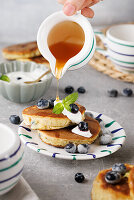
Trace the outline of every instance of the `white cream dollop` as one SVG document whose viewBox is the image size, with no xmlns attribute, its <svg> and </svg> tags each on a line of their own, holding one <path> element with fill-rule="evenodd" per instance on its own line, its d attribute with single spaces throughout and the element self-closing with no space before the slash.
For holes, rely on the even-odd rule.
<svg viewBox="0 0 134 200">
<path fill-rule="evenodd" d="M 72 132 L 78 135 L 89 138 L 93 136 L 92 135 L 90 131 L 91 130 L 85 131 L 81 131 L 78 127 L 77 125 L 76 127 L 72 129 Z"/>
<path fill-rule="evenodd" d="M 72 122 L 78 124 L 82 121 L 83 121 L 81 112 L 79 111 L 75 114 L 70 112 L 66 109 L 64 107 L 64 111 L 63 109 L 62 114 L 63 114 L 69 118 Z M 62 103 L 62 100 L 58 101 L 56 101 L 54 102 L 54 106 L 58 103 Z"/>
</svg>

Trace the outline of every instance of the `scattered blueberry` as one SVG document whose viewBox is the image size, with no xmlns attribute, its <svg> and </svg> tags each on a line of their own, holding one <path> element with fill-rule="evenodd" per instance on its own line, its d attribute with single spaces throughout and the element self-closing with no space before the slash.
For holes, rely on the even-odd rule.
<svg viewBox="0 0 134 200">
<path fill-rule="evenodd" d="M 72 86 L 67 86 L 65 89 L 65 93 L 69 94 L 73 93 L 74 89 Z"/>
<path fill-rule="evenodd" d="M 79 109 L 79 107 L 75 104 L 70 104 L 71 110 L 71 112 L 75 114 L 78 113 Z"/>
<path fill-rule="evenodd" d="M 112 171 L 120 173 L 122 175 L 124 175 L 126 172 L 126 166 L 122 163 L 117 163 L 113 165 L 112 170 Z"/>
<path fill-rule="evenodd" d="M 111 143 L 112 141 L 112 136 L 108 134 L 104 135 L 102 134 L 99 139 L 100 145 L 106 145 Z"/>
<path fill-rule="evenodd" d="M 83 121 L 79 123 L 78 126 L 79 130 L 82 131 L 88 131 L 88 123 Z"/>
<path fill-rule="evenodd" d="M 75 153 L 76 151 L 76 145 L 72 143 L 70 143 L 66 145 L 64 149 L 69 153 Z"/>
<path fill-rule="evenodd" d="M 121 174 L 117 172 L 111 171 L 110 171 L 106 173 L 105 177 L 105 181 L 110 184 L 115 184 L 120 182 L 121 180 Z"/>
<path fill-rule="evenodd" d="M 37 107 L 40 109 L 45 109 L 49 107 L 49 101 L 45 99 L 40 99 L 37 103 Z"/>
<path fill-rule="evenodd" d="M 79 144 L 77 147 L 77 149 L 78 153 L 83 154 L 84 154 L 88 153 L 89 147 L 89 145 L 87 144 Z"/>
<path fill-rule="evenodd" d="M 51 98 L 47 101 L 49 101 L 49 108 L 53 108 L 54 107 L 54 103 L 55 99 L 53 98 Z"/>
<path fill-rule="evenodd" d="M 92 118 L 94 118 L 94 115 L 90 112 L 87 112 L 85 113 L 87 117 L 88 116 Z"/>
<path fill-rule="evenodd" d="M 95 118 L 99 123 L 103 120 L 99 118 L 98 118 Z"/>
<path fill-rule="evenodd" d="M 81 173 L 76 173 L 75 176 L 75 181 L 79 183 L 82 183 L 85 179 L 84 175 Z"/>
<path fill-rule="evenodd" d="M 123 95 L 129 97 L 133 95 L 133 93 L 132 89 L 128 88 L 124 88 L 126 89 L 123 89 Z"/>
<path fill-rule="evenodd" d="M 80 87 L 77 89 L 78 93 L 82 93 L 82 94 L 86 92 L 86 91 L 84 87 Z"/>
<path fill-rule="evenodd" d="M 21 80 L 23 78 L 21 77 L 17 77 L 17 80 Z"/>
<path fill-rule="evenodd" d="M 102 135 L 107 135 L 107 134 L 111 136 L 111 133 L 109 129 L 103 128 L 102 129 Z"/>
<path fill-rule="evenodd" d="M 118 95 L 118 91 L 115 89 L 111 89 L 113 90 L 108 90 L 108 96 L 111 97 L 117 97 Z"/>
<path fill-rule="evenodd" d="M 101 119 L 100 124 L 101 129 L 104 129 L 105 127 L 104 121 L 102 120 Z"/>
<path fill-rule="evenodd" d="M 10 122 L 13 124 L 20 124 L 20 117 L 16 115 L 11 115 L 9 118 Z"/>
</svg>

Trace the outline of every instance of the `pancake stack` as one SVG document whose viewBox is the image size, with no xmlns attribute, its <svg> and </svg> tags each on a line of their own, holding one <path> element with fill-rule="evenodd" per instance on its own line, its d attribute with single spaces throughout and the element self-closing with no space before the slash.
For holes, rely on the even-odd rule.
<svg viewBox="0 0 134 200">
<path fill-rule="evenodd" d="M 76 144 L 76 145 L 81 144 L 89 144 L 93 143 L 98 136 L 100 131 L 100 126 L 97 120 L 94 119 L 88 116 L 85 116 L 85 109 L 82 105 L 77 104 L 82 115 L 82 120 L 87 122 L 88 124 L 89 129 L 92 135 L 90 138 L 84 137 L 76 134 L 71 131 L 76 125 L 66 116 L 61 113 L 62 114 L 55 114 L 52 112 L 53 108 L 42 109 L 44 110 L 39 109 L 36 105 L 29 107 L 23 110 L 22 117 L 23 115 L 24 122 L 26 125 L 30 125 L 32 129 L 37 130 L 42 141 L 46 143 L 47 144 L 58 147 L 65 147 L 69 142 Z"/>
<path fill-rule="evenodd" d="M 23 43 L 9 46 L 2 49 L 2 53 L 4 58 L 8 60 L 18 60 L 26 62 L 29 61 L 35 62 L 39 64 L 47 64 L 48 66 L 48 61 L 44 59 L 41 55 L 37 45 L 37 42 L 36 41 L 32 41 L 32 42 Z"/>
<path fill-rule="evenodd" d="M 125 174 L 120 182 L 116 184 L 110 184 L 105 181 L 105 177 L 106 173 L 110 171 L 112 169 L 108 169 L 100 171 L 96 178 L 95 179 L 93 183 L 93 186 L 91 195 L 91 199 L 94 200 L 134 200 L 134 167 L 133 165 L 125 164 L 126 168 L 126 174 Z"/>
</svg>

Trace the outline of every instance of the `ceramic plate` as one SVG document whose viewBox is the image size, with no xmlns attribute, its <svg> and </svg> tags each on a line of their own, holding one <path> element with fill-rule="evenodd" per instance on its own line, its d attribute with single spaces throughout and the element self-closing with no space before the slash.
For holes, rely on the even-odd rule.
<svg viewBox="0 0 134 200">
<path fill-rule="evenodd" d="M 126 135 L 124 129 L 114 120 L 102 114 L 97 113 L 95 112 L 89 111 L 87 112 L 91 112 L 94 116 L 102 119 L 104 123 L 106 128 L 110 130 L 112 135 L 112 143 L 108 145 L 100 145 L 98 139 L 92 144 L 90 146 L 89 152 L 86 154 L 77 154 L 79 153 L 73 154 L 67 153 L 64 149 L 51 146 L 44 143 L 43 143 L 39 137 L 37 130 L 31 130 L 30 126 L 25 125 L 23 121 L 19 127 L 19 131 L 18 132 L 21 139 L 23 143 L 35 151 L 42 154 L 50 156 L 54 158 L 68 159 L 71 160 L 85 160 L 94 159 L 110 155 L 115 152 L 121 148 L 126 138 Z"/>
</svg>

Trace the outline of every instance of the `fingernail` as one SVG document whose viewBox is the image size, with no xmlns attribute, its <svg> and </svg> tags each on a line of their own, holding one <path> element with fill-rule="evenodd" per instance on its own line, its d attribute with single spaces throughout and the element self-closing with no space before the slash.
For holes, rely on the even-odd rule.
<svg viewBox="0 0 134 200">
<path fill-rule="evenodd" d="M 73 5 L 69 3 L 65 5 L 63 9 L 63 10 L 66 15 L 70 15 L 69 16 L 74 14 L 76 10 L 76 7 Z"/>
</svg>

